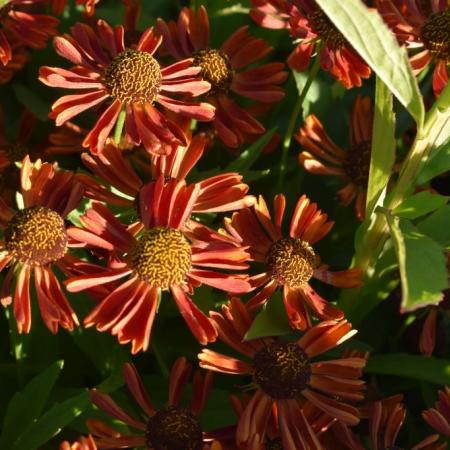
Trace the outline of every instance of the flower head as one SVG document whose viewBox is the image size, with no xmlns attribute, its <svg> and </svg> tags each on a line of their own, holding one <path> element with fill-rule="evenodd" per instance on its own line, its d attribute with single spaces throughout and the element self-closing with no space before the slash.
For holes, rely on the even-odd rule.
<svg viewBox="0 0 450 450">
<path fill-rule="evenodd" d="M 40 80 L 49 86 L 80 90 L 85 93 L 65 96 L 53 103 L 51 116 L 59 126 L 80 113 L 97 105 L 110 102 L 84 140 L 82 145 L 89 148 L 94 153 L 102 153 L 105 142 L 121 114 L 124 115 L 126 137 L 136 145 L 142 143 L 149 152 L 156 154 L 165 154 L 170 152 L 173 144 L 186 144 L 186 136 L 177 124 L 156 108 L 158 104 L 178 114 L 199 120 L 211 120 L 214 116 L 214 106 L 206 103 L 193 103 L 186 96 L 195 97 L 210 90 L 210 84 L 197 76 L 201 69 L 192 65 L 192 59 L 185 59 L 164 68 L 154 56 L 163 39 L 154 36 L 153 29 L 147 29 L 142 35 L 137 45 L 127 48 L 124 41 L 124 26 L 118 26 L 113 28 L 100 19 L 95 29 L 85 24 L 78 23 L 71 28 L 72 35 L 66 35 L 55 38 L 54 45 L 58 54 L 76 65 L 69 70 L 52 67 L 40 67 Z M 174 98 L 173 95 L 185 95 L 183 100 Z"/>
<path fill-rule="evenodd" d="M 221 140 L 229 147 L 238 147 L 248 140 L 247 136 L 260 135 L 265 131 L 263 126 L 250 114 L 233 100 L 237 95 L 261 102 L 279 102 L 285 94 L 279 86 L 287 79 L 287 73 L 283 71 L 283 64 L 279 63 L 264 64 L 257 67 L 253 66 L 272 50 L 264 40 L 252 37 L 247 31 L 248 27 L 242 27 L 235 32 L 218 48 L 211 48 L 210 44 L 208 15 L 205 7 L 201 5 L 197 13 L 189 8 L 183 8 L 177 22 L 171 21 L 167 23 L 163 19 L 158 19 L 158 30 L 164 38 L 162 49 L 178 60 L 190 57 L 194 57 L 194 64 L 201 67 L 201 76 L 211 84 L 211 90 L 207 95 L 207 100 L 216 107 L 216 114 L 213 124 Z"/>
<path fill-rule="evenodd" d="M 3 238 L 0 248 L 0 271 L 7 268 L 1 291 L 1 302 L 5 307 L 14 302 L 13 310 L 19 332 L 29 333 L 31 326 L 30 281 L 33 275 L 40 311 L 43 321 L 52 333 L 57 333 L 59 325 L 71 331 L 78 322 L 77 318 L 69 304 L 52 269 L 53 265 L 64 271 L 74 263 L 68 252 L 68 235 L 64 220 L 69 212 L 77 206 L 82 197 L 83 190 L 72 172 L 59 171 L 56 164 L 43 163 L 38 159 L 33 166 L 27 156 L 23 161 L 20 177 L 24 209 L 14 211 L 1 202 L 0 227 L 3 231 Z M 17 276 L 15 292 L 12 296 L 10 292 L 13 278 Z"/>
<path fill-rule="evenodd" d="M 192 368 L 185 358 L 179 358 L 173 365 L 170 377 L 169 396 L 167 405 L 159 409 L 154 407 L 134 366 L 130 364 L 124 364 L 124 376 L 128 389 L 143 412 L 138 419 L 132 416 L 121 408 L 109 395 L 103 394 L 95 390 L 91 391 L 91 397 L 94 404 L 112 417 L 124 423 L 135 430 L 130 435 L 125 435 L 97 420 L 88 421 L 88 426 L 100 448 L 127 448 L 144 447 L 151 450 L 220 450 L 220 446 L 215 445 L 211 446 L 207 443 L 212 441 L 203 430 L 198 417 L 205 405 L 212 385 L 212 373 L 208 372 L 204 377 L 197 371 L 194 377 L 192 399 L 189 406 L 185 407 L 180 404 L 182 395 L 188 381 Z"/>
<path fill-rule="evenodd" d="M 80 218 L 84 228 L 71 228 L 68 233 L 71 238 L 84 246 L 109 252 L 110 256 L 114 256 L 115 264 L 107 269 L 98 266 L 98 272 L 78 276 L 67 281 L 67 290 L 75 292 L 99 285 L 123 279 L 122 283 L 100 302 L 84 320 L 86 326 L 95 326 L 100 331 L 108 330 L 118 337 L 120 343 L 132 342 L 132 353 L 147 349 L 152 325 L 161 291 L 170 290 L 183 317 L 197 340 L 203 344 L 216 340 L 216 331 L 208 318 L 198 309 L 189 296 L 193 289 L 203 283 L 229 292 L 242 293 L 250 289 L 247 276 L 219 272 L 215 269 L 235 270 L 245 269 L 248 253 L 234 239 L 223 236 L 196 222 L 189 220 L 200 191 L 199 185 L 186 186 L 186 182 L 173 180 L 166 183 L 163 176 L 140 190 L 139 209 L 142 221 L 128 228 L 120 222 L 101 203 L 94 203 L 92 209 Z"/>
<path fill-rule="evenodd" d="M 346 184 L 338 193 L 339 200 L 342 204 L 347 205 L 356 198 L 355 205 L 356 215 L 360 220 L 364 220 L 367 189 L 370 165 L 373 116 L 373 109 L 370 98 L 358 96 L 353 107 L 349 137 L 349 145 L 347 150 L 343 150 L 330 139 L 323 126 L 315 115 L 307 116 L 305 125 L 299 130 L 296 138 L 300 145 L 306 149 L 299 154 L 299 162 L 308 172 L 318 175 L 328 175 L 340 177 Z"/>
<path fill-rule="evenodd" d="M 264 442 L 269 417 L 274 404 L 276 405 L 280 432 L 285 449 L 291 450 L 319 448 L 317 438 L 306 418 L 301 406 L 306 399 L 326 414 L 353 426 L 359 422 L 359 412 L 350 404 L 363 398 L 364 382 L 359 380 L 365 363 L 365 358 L 353 357 L 322 361 L 314 361 L 317 356 L 337 346 L 348 339 L 356 333 L 346 321 L 328 321 L 320 323 L 309 330 L 298 341 L 288 341 L 270 338 L 264 338 L 245 341 L 245 336 L 251 325 L 253 317 L 239 299 L 233 298 L 230 304 L 222 306 L 222 313 L 211 312 L 211 317 L 215 324 L 221 340 L 243 355 L 242 360 L 206 349 L 199 354 L 200 366 L 206 369 L 229 374 L 251 376 L 256 392 L 246 406 L 240 418 L 237 430 L 237 443 L 244 448 L 258 448 L 250 445 Z"/>
<path fill-rule="evenodd" d="M 274 201 L 274 221 L 271 216 L 264 199 L 260 197 L 253 209 L 247 208 L 233 214 L 232 218 L 226 220 L 225 227 L 229 234 L 248 247 L 252 261 L 264 264 L 260 273 L 252 277 L 252 285 L 260 291 L 247 304 L 250 309 L 256 309 L 266 303 L 278 288 L 283 289 L 283 297 L 286 310 L 291 326 L 302 330 L 311 326 L 310 311 L 322 320 L 338 320 L 343 318 L 343 313 L 318 295 L 308 282 L 313 278 L 338 287 L 355 287 L 361 285 L 360 271 L 355 269 L 332 273 L 321 262 L 312 246 L 326 235 L 333 225 L 321 211 L 304 194 L 299 200 L 292 216 L 289 235 L 283 236 L 282 225 L 286 201 L 284 195 L 277 195 Z"/>
<path fill-rule="evenodd" d="M 432 84 L 434 93 L 438 96 L 447 83 L 449 77 L 450 51 L 450 8 L 447 0 L 412 0 L 408 1 L 392 0 L 376 0 L 377 9 L 395 34 L 399 42 L 414 52 L 409 58 L 414 72 L 418 74 L 435 61 Z"/>
<path fill-rule="evenodd" d="M 326 70 L 344 86 L 348 89 L 362 84 L 362 79 L 369 78 L 371 71 L 369 67 L 355 51 L 340 32 L 320 8 L 314 0 L 252 0 L 253 8 L 251 12 L 252 18 L 261 26 L 275 29 L 284 28 L 288 29 L 292 37 L 301 41 L 288 58 L 288 63 L 290 67 L 298 71 L 306 71 L 315 49 L 320 48 L 320 57 L 321 67 Z"/>
</svg>

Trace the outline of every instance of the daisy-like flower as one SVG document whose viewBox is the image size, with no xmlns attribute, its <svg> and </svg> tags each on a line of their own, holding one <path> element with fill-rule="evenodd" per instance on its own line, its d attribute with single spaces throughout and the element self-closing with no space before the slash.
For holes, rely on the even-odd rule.
<svg viewBox="0 0 450 450">
<path fill-rule="evenodd" d="M 369 67 L 355 51 L 314 0 L 252 0 L 253 7 L 250 14 L 252 18 L 260 25 L 266 28 L 278 29 L 285 28 L 289 30 L 291 36 L 301 41 L 287 59 L 290 67 L 298 71 L 305 71 L 308 66 L 316 48 L 320 48 L 320 60 L 322 69 L 327 71 L 347 89 L 362 85 L 362 79 L 370 77 L 371 71 Z"/>
<path fill-rule="evenodd" d="M 203 377 L 198 370 L 194 375 L 192 398 L 189 407 L 184 407 L 180 403 L 193 367 L 182 357 L 175 362 L 171 371 L 167 406 L 158 409 L 154 407 L 146 391 L 143 383 L 134 366 L 128 363 L 124 365 L 124 376 L 127 387 L 132 396 L 143 412 L 137 419 L 124 410 L 108 395 L 92 390 L 91 397 L 94 404 L 113 418 L 129 426 L 134 430 L 132 434 L 125 435 L 97 420 L 88 421 L 88 426 L 93 434 L 99 448 L 145 448 L 149 450 L 221 450 L 220 444 L 214 442 L 208 433 L 203 432 L 201 424 L 198 417 L 206 405 L 207 399 L 212 386 L 212 373 L 208 372 Z"/>
<path fill-rule="evenodd" d="M 338 419 L 349 425 L 359 424 L 359 412 L 351 403 L 363 399 L 364 383 L 360 378 L 365 364 L 365 359 L 356 357 L 317 361 L 313 361 L 317 356 L 341 344 L 356 333 L 346 321 L 329 321 L 323 322 L 310 329 L 297 341 L 291 342 L 269 338 L 263 338 L 245 341 L 245 335 L 250 328 L 253 318 L 242 302 L 234 297 L 229 304 L 222 307 L 222 314 L 215 312 L 210 313 L 222 341 L 246 357 L 240 360 L 205 348 L 199 355 L 200 366 L 206 369 L 233 375 L 248 375 L 252 377 L 253 383 L 257 390 L 241 415 L 236 434 L 237 443 L 240 448 L 256 448 L 264 442 L 269 417 L 274 404 L 276 404 L 279 428 L 284 450 L 292 450 L 321 448 L 316 437 L 301 408 L 302 403 L 305 399 L 333 418 Z"/>
<path fill-rule="evenodd" d="M 434 93 L 438 96 L 447 83 L 449 76 L 450 54 L 450 7 L 447 0 L 376 0 L 377 9 L 396 36 L 399 42 L 415 52 L 410 58 L 413 71 L 418 74 L 435 61 L 432 84 Z"/>
<path fill-rule="evenodd" d="M 88 436 L 88 437 L 81 436 L 77 441 L 72 444 L 67 441 L 61 442 L 59 450 L 97 450 L 98 448 L 92 436 Z"/>
<path fill-rule="evenodd" d="M 347 205 L 356 198 L 355 207 L 357 218 L 363 221 L 365 214 L 366 197 L 370 165 L 373 117 L 372 102 L 370 98 L 358 96 L 353 106 L 349 136 L 349 144 L 347 150 L 343 150 L 329 137 L 321 123 L 315 115 L 309 115 L 306 119 L 305 124 L 299 131 L 295 138 L 306 151 L 302 151 L 299 155 L 299 163 L 311 174 L 335 176 L 341 178 L 346 184 L 337 194 L 341 204 Z"/>
<path fill-rule="evenodd" d="M 17 72 L 21 71 L 30 58 L 30 56 L 26 49 L 21 45 L 11 44 L 12 52 L 12 58 L 8 61 L 6 65 L 0 64 L 0 85 L 8 83 L 13 77 Z"/>
<path fill-rule="evenodd" d="M 271 51 L 271 47 L 263 40 L 252 37 L 248 32 L 248 26 L 240 28 L 227 39 L 218 50 L 210 47 L 208 14 L 204 6 L 200 6 L 197 15 L 193 9 L 183 8 L 177 22 L 171 21 L 167 23 L 159 18 L 157 23 L 158 31 L 164 36 L 162 49 L 178 60 L 189 57 L 194 57 L 194 64 L 201 66 L 201 76 L 211 84 L 211 90 L 207 96 L 207 100 L 216 107 L 216 114 L 213 124 L 221 140 L 229 147 L 239 147 L 251 136 L 263 134 L 265 130 L 262 124 L 234 101 L 233 94 L 261 102 L 271 103 L 280 101 L 284 96 L 284 92 L 280 86 L 287 79 L 287 73 L 283 71 L 283 63 L 271 63 L 253 66 Z"/>
<path fill-rule="evenodd" d="M 441 434 L 446 437 L 450 439 L 450 388 L 446 386 L 444 391 L 439 391 L 439 401 L 435 403 L 435 408 L 431 408 L 423 412 L 422 415 L 425 421 L 432 427 Z"/>
<path fill-rule="evenodd" d="M 87 175 L 81 175 L 80 179 L 86 184 L 86 196 L 120 206 L 136 207 L 135 200 L 144 184 L 147 180 L 142 180 L 120 149 L 112 142 L 105 147 L 103 154 L 97 156 L 86 154 L 81 155 L 85 165 L 100 179 L 100 184 Z M 200 189 L 199 194 L 192 209 L 193 213 L 208 212 L 222 212 L 236 210 L 253 205 L 255 196 L 247 195 L 249 187 L 242 182 L 242 176 L 235 172 L 229 172 L 206 178 L 197 183 Z M 206 143 L 206 138 L 200 135 L 192 138 L 188 135 L 189 144 L 185 146 L 176 146 L 168 156 L 153 156 L 147 163 L 142 163 L 144 172 L 150 174 L 153 180 L 162 176 L 166 179 L 184 180 L 203 154 Z M 106 183 L 126 195 L 128 199 L 114 194 L 105 188 Z"/>
<path fill-rule="evenodd" d="M 161 43 L 162 38 L 154 36 L 152 28 L 146 30 L 142 35 L 137 45 L 129 49 L 124 46 L 124 26 L 111 27 L 104 20 L 99 20 L 95 29 L 85 24 L 78 23 L 71 28 L 72 35 L 66 35 L 55 38 L 54 45 L 58 54 L 76 65 L 69 70 L 53 67 L 40 67 L 40 81 L 49 86 L 80 90 L 85 92 L 62 97 L 52 105 L 51 118 L 55 119 L 58 127 L 80 113 L 97 105 L 106 103 L 106 107 L 92 129 L 83 141 L 83 146 L 88 147 L 94 153 L 101 153 L 107 138 L 118 120 L 120 113 L 125 114 L 125 132 L 128 139 L 136 145 L 142 143 L 149 152 L 157 154 L 170 153 L 173 144 L 186 144 L 186 137 L 179 126 L 156 108 L 158 104 L 178 114 L 199 120 L 212 120 L 214 116 L 214 107 L 207 103 L 193 103 L 187 96 L 193 97 L 206 93 L 210 88 L 210 84 L 197 76 L 202 68 L 192 66 L 193 59 L 185 59 L 169 66 L 163 68 L 153 55 Z M 183 100 L 174 98 L 173 95 L 185 95 Z"/>
<path fill-rule="evenodd" d="M 122 279 L 121 284 L 102 300 L 84 320 L 85 327 L 95 326 L 100 331 L 108 331 L 117 336 L 120 343 L 132 342 L 132 353 L 148 349 L 152 324 L 155 316 L 159 297 L 162 290 L 170 290 L 182 315 L 193 334 L 201 344 L 216 340 L 216 331 L 209 319 L 198 309 L 188 295 L 203 283 L 227 292 L 244 293 L 250 289 L 247 276 L 218 272 L 214 269 L 238 270 L 247 268 L 248 253 L 233 239 L 223 236 L 196 222 L 190 220 L 192 209 L 200 193 L 200 185 L 186 186 L 186 182 L 173 180 L 166 183 L 162 175 L 157 181 L 149 184 L 140 191 L 139 210 L 143 225 L 138 224 L 128 228 L 117 220 L 103 204 L 96 203 L 80 220 L 85 228 L 70 228 L 68 235 L 83 246 L 106 250 L 114 257 L 114 265 L 108 268 L 98 267 L 98 273 L 91 273 L 70 279 L 66 283 L 68 291 L 76 292 L 98 285 Z"/>
<path fill-rule="evenodd" d="M 78 324 L 77 318 L 60 286 L 52 268 L 53 265 L 64 270 L 66 266 L 71 266 L 73 261 L 68 253 L 68 236 L 64 220 L 69 212 L 73 210 L 81 200 L 83 191 L 81 184 L 77 182 L 73 173 L 66 171 L 59 171 L 56 164 L 42 163 L 39 159 L 32 165 L 28 156 L 23 161 L 20 177 L 24 209 L 14 211 L 0 200 L 0 227 L 3 231 L 3 237 L 0 243 L 0 270 L 7 268 L 1 289 L 1 303 L 6 307 L 13 301 L 13 310 L 19 333 L 29 333 L 31 326 L 30 281 L 33 276 L 40 311 L 43 321 L 52 333 L 56 333 L 59 326 L 71 330 Z M 17 276 L 15 291 L 11 296 L 12 281 Z"/>
<path fill-rule="evenodd" d="M 13 57 L 13 41 L 20 43 L 25 46 L 35 49 L 43 48 L 46 46 L 48 39 L 57 34 L 57 28 L 59 20 L 48 15 L 34 13 L 37 6 L 43 9 L 49 0 L 9 0 L 4 6 L 0 7 L 0 62 L 5 66 Z"/>
<path fill-rule="evenodd" d="M 322 320 L 339 320 L 344 317 L 343 312 L 318 295 L 309 283 L 310 279 L 314 278 L 340 288 L 356 287 L 361 285 L 361 272 L 357 269 L 351 269 L 339 272 L 331 272 L 321 263 L 312 246 L 326 235 L 335 223 L 327 220 L 327 215 L 317 208 L 317 204 L 312 202 L 304 195 L 299 199 L 291 220 L 289 235 L 285 237 L 281 229 L 286 203 L 285 197 L 281 194 L 276 196 L 274 202 L 274 223 L 265 201 L 261 195 L 253 209 L 246 208 L 233 214 L 232 219 L 225 219 L 225 227 L 229 234 L 249 249 L 251 260 L 261 263 L 265 266 L 260 273 L 252 277 L 253 287 L 260 290 L 247 304 L 250 309 L 257 309 L 267 302 L 278 288 L 283 289 L 283 299 L 291 327 L 303 330 L 311 326 L 310 311 Z"/>
</svg>

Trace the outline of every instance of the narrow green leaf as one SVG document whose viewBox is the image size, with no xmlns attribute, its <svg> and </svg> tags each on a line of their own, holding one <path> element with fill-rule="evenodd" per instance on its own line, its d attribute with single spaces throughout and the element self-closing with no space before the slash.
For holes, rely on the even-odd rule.
<svg viewBox="0 0 450 450">
<path fill-rule="evenodd" d="M 382 204 L 395 160 L 395 150 L 396 146 L 395 137 L 395 116 L 393 110 L 393 96 L 383 81 L 377 75 L 376 82 L 376 88 L 374 118 L 370 168 L 367 193 L 366 208 L 366 214 L 369 218 L 377 204 Z"/>
<path fill-rule="evenodd" d="M 242 173 L 243 171 L 248 170 L 259 157 L 263 148 L 269 143 L 275 131 L 275 128 L 273 128 L 268 131 L 260 138 L 255 142 L 247 149 L 243 152 L 233 161 L 227 166 L 223 170 L 223 172 L 238 172 Z"/>
<path fill-rule="evenodd" d="M 415 219 L 437 210 L 447 204 L 449 197 L 435 194 L 427 191 L 422 191 L 407 198 L 394 210 L 394 214 L 406 219 Z"/>
<path fill-rule="evenodd" d="M 443 386 L 450 384 L 450 361 L 439 359 L 432 357 L 425 357 L 416 355 L 400 354 L 389 354 L 385 355 L 374 355 L 369 358 L 368 363 L 365 369 L 365 373 L 372 374 L 392 375 L 411 378 L 438 384 Z"/>
<path fill-rule="evenodd" d="M 34 450 L 39 448 L 54 436 L 60 432 L 62 428 L 68 425 L 86 409 L 90 403 L 89 393 L 86 391 L 83 392 L 65 401 L 54 406 L 36 421 L 29 426 L 25 430 L 18 438 L 10 449 L 13 450 Z"/>
<path fill-rule="evenodd" d="M 374 10 L 369 10 L 361 0 L 317 0 L 317 2 L 330 19 L 360 55 L 416 120 L 417 124 L 421 127 L 424 119 L 424 107 L 417 81 L 412 71 L 405 49 L 399 46 L 393 34 L 386 25 L 379 14 Z"/>
<path fill-rule="evenodd" d="M 262 337 L 271 336 L 275 336 L 289 334 L 292 330 L 288 322 L 281 291 L 279 289 L 269 300 L 263 308 L 258 314 L 254 320 L 250 328 L 246 334 L 244 340 L 250 340 Z"/>
<path fill-rule="evenodd" d="M 58 378 L 63 367 L 63 361 L 57 361 L 44 371 L 35 377 L 27 384 L 22 392 L 17 392 L 12 398 L 8 405 L 3 425 L 3 429 L 0 441 L 0 448 L 10 448 L 13 442 L 23 431 L 28 426 L 38 419 L 42 412 L 51 391 Z"/>
<path fill-rule="evenodd" d="M 431 154 L 426 163 L 419 174 L 416 183 L 418 185 L 423 184 L 437 176 L 450 170 L 450 141 L 447 142 L 433 150 Z"/>
<path fill-rule="evenodd" d="M 406 311 L 411 311 L 432 304 L 438 304 L 442 299 L 442 291 L 448 287 L 448 277 L 446 265 L 446 260 L 442 247 L 430 238 L 422 234 L 407 220 L 386 213 L 386 216 L 396 252 L 399 266 L 402 290 L 401 310 Z"/>
<path fill-rule="evenodd" d="M 447 205 L 442 208 L 436 211 L 418 224 L 417 227 L 420 232 L 430 237 L 441 245 L 446 248 L 450 247 L 450 205 Z"/>
</svg>

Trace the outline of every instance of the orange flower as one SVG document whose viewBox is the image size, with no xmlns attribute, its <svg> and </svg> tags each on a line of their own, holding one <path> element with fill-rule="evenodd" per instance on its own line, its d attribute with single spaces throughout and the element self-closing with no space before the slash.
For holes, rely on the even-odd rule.
<svg viewBox="0 0 450 450">
<path fill-rule="evenodd" d="M 252 277 L 252 286 L 261 290 L 246 304 L 251 310 L 255 310 L 267 302 L 279 287 L 283 289 L 283 297 L 286 310 L 291 327 L 304 330 L 312 325 L 308 308 L 316 316 L 323 320 L 339 320 L 343 318 L 343 312 L 318 295 L 308 282 L 312 277 L 324 282 L 342 288 L 361 286 L 361 271 L 354 269 L 337 272 L 331 272 L 321 263 L 312 246 L 323 238 L 330 230 L 335 222 L 327 222 L 327 215 L 318 210 L 317 204 L 311 202 L 304 194 L 299 200 L 292 216 L 289 235 L 284 237 L 281 229 L 286 201 L 284 195 L 276 195 L 274 202 L 274 223 L 265 202 L 261 195 L 253 210 L 247 208 L 233 214 L 232 218 L 226 220 L 225 227 L 229 234 L 249 249 L 252 260 L 265 265 L 259 274 Z"/>
<path fill-rule="evenodd" d="M 4 6 L 0 7 L 0 62 L 5 66 L 13 57 L 13 41 L 32 48 L 37 49 L 45 47 L 49 38 L 57 34 L 56 28 L 59 24 L 59 20 L 53 17 L 47 15 L 35 13 L 36 7 L 43 9 L 49 0 L 9 0 Z"/>
<path fill-rule="evenodd" d="M 307 331 L 299 340 L 292 342 L 270 338 L 264 338 L 245 341 L 245 336 L 253 321 L 253 317 L 239 299 L 233 298 L 229 304 L 222 307 L 222 314 L 215 312 L 210 313 L 222 341 L 243 355 L 246 359 L 237 359 L 205 348 L 199 355 L 200 366 L 206 369 L 233 375 L 248 375 L 252 377 L 252 384 L 257 390 L 241 415 L 237 430 L 237 443 L 240 448 L 256 448 L 264 442 L 269 419 L 274 403 L 277 409 L 279 429 L 285 450 L 320 448 L 317 438 L 306 418 L 301 406 L 305 398 L 332 418 L 338 419 L 349 425 L 356 425 L 359 421 L 359 412 L 350 404 L 363 399 L 364 382 L 360 379 L 366 359 L 356 357 L 317 361 L 312 361 L 315 357 L 339 345 L 354 335 L 357 331 L 351 331 L 351 325 L 344 320 L 339 322 L 333 321 L 322 322 Z"/>
<path fill-rule="evenodd" d="M 28 156 L 23 161 L 21 172 L 21 190 L 24 208 L 15 212 L 0 200 L 0 228 L 4 230 L 4 239 L 0 244 L 0 272 L 9 265 L 4 278 L 0 294 L 1 302 L 5 307 L 14 302 L 13 310 L 19 333 L 29 333 L 31 326 L 30 281 L 33 275 L 39 307 L 43 321 L 52 333 L 57 333 L 58 325 L 71 331 L 78 322 L 77 317 L 68 302 L 52 269 L 53 264 L 65 272 L 75 265 L 74 259 L 68 253 L 68 235 L 64 221 L 69 212 L 73 210 L 81 200 L 83 191 L 81 184 L 77 182 L 73 173 L 66 171 L 58 171 L 56 164 L 41 163 L 38 159 L 33 166 Z M 17 277 L 15 291 L 12 297 L 10 292 L 14 277 Z"/>
<path fill-rule="evenodd" d="M 87 437 L 81 436 L 78 440 L 71 445 L 68 441 L 65 441 L 60 444 L 60 446 L 59 450 L 97 450 L 97 447 L 95 442 L 91 435 Z"/>
<path fill-rule="evenodd" d="M 127 138 L 135 145 L 142 143 L 149 152 L 157 154 L 170 153 L 172 144 L 186 144 L 186 137 L 179 126 L 156 108 L 156 103 L 178 114 L 199 120 L 212 120 L 214 116 L 214 106 L 206 103 L 193 103 L 188 99 L 181 100 L 172 97 L 177 94 L 193 97 L 206 93 L 210 88 L 210 84 L 197 76 L 202 68 L 192 66 L 193 59 L 185 59 L 169 66 L 163 68 L 153 56 L 163 40 L 154 36 L 152 28 L 146 30 L 142 35 L 137 45 L 129 49 L 124 46 L 124 26 L 110 27 L 105 21 L 99 20 L 95 30 L 87 25 L 78 23 L 71 28 L 73 34 L 55 38 L 54 45 L 58 54 L 76 65 L 70 70 L 53 67 L 40 67 L 40 80 L 48 86 L 80 90 L 84 93 L 62 97 L 53 104 L 51 116 L 59 126 L 85 110 L 112 100 L 84 140 L 82 145 L 89 148 L 94 153 L 101 153 L 106 140 L 121 114 L 125 114 L 125 130 Z"/>
<path fill-rule="evenodd" d="M 439 401 L 436 403 L 435 408 L 431 408 L 423 412 L 422 415 L 428 424 L 441 434 L 450 439 L 450 389 L 446 386 L 444 391 L 439 391 Z"/>
<path fill-rule="evenodd" d="M 134 431 L 129 434 L 125 435 L 98 420 L 89 420 L 87 424 L 97 443 L 100 448 L 146 448 L 150 450 L 221 450 L 221 445 L 212 442 L 212 433 L 203 432 L 200 421 L 198 417 L 205 405 L 212 386 L 212 373 L 208 372 L 203 377 L 198 370 L 194 375 L 191 405 L 187 408 L 180 405 L 182 397 L 193 367 L 182 357 L 175 362 L 171 370 L 170 379 L 168 405 L 160 409 L 154 407 L 134 366 L 128 363 L 124 365 L 124 377 L 129 391 L 143 412 L 137 419 L 121 408 L 109 395 L 103 394 L 95 390 L 91 390 L 91 399 L 96 406 L 115 419 L 131 427 Z"/>
<path fill-rule="evenodd" d="M 103 299 L 84 320 L 85 327 L 95 326 L 100 331 L 108 331 L 117 336 L 120 343 L 132 342 L 132 353 L 148 349 L 151 331 L 161 291 L 169 289 L 182 315 L 193 334 L 201 344 L 216 340 L 216 332 L 210 321 L 197 307 L 188 295 L 203 283 L 228 292 L 245 293 L 250 289 L 247 276 L 219 272 L 215 269 L 238 270 L 247 268 L 248 253 L 232 239 L 221 235 L 189 218 L 200 192 L 200 185 L 186 186 L 186 182 L 173 180 L 166 183 L 162 175 L 157 181 L 149 184 L 141 190 L 139 197 L 139 210 L 142 221 L 127 228 L 114 217 L 103 204 L 95 202 L 90 210 L 79 219 L 85 228 L 69 228 L 68 235 L 81 246 L 107 251 L 113 263 L 107 268 L 97 266 L 97 272 L 75 277 L 66 282 L 67 290 L 76 292 L 126 278 Z"/>
<path fill-rule="evenodd" d="M 332 141 L 315 115 L 311 115 L 306 118 L 306 122 L 295 137 L 300 144 L 308 150 L 299 154 L 299 163 L 309 172 L 316 175 L 330 175 L 339 177 L 347 183 L 337 194 L 341 203 L 347 205 L 356 198 L 355 207 L 357 218 L 363 221 L 365 214 L 366 196 L 370 165 L 373 116 L 373 109 L 370 98 L 358 96 L 353 106 L 349 139 L 349 146 L 346 151 L 342 149 Z"/>
<path fill-rule="evenodd" d="M 213 124 L 221 140 L 229 147 L 240 147 L 250 136 L 263 134 L 265 129 L 253 116 L 234 101 L 231 93 L 257 101 L 270 103 L 280 101 L 284 96 L 283 90 L 279 86 L 287 79 L 287 73 L 281 70 L 285 66 L 281 63 L 270 63 L 255 67 L 254 65 L 272 50 L 264 40 L 255 38 L 249 35 L 247 26 L 240 28 L 225 41 L 219 49 L 210 48 L 209 23 L 207 12 L 204 6 L 200 6 L 197 15 L 191 8 L 183 8 L 177 22 L 171 21 L 167 23 L 163 19 L 158 19 L 158 29 L 164 38 L 162 49 L 178 60 L 189 57 L 194 57 L 194 64 L 201 66 L 201 76 L 211 84 L 211 90 L 207 95 L 207 100 L 216 107 L 216 114 Z"/>
<path fill-rule="evenodd" d="M 355 86 L 361 86 L 363 78 L 370 78 L 371 71 L 369 67 L 355 51 L 315 2 L 314 0 L 251 0 L 254 7 L 251 11 L 251 17 L 260 25 L 266 28 L 277 29 L 285 28 L 289 30 L 292 37 L 301 41 L 288 58 L 288 63 L 290 67 L 298 71 L 303 71 L 307 69 L 318 43 L 321 44 L 320 60 L 322 69 L 326 70 L 346 88 L 349 89 Z"/>
<path fill-rule="evenodd" d="M 450 8 L 448 0 L 376 0 L 378 10 L 397 37 L 398 41 L 415 52 L 410 58 L 410 60 L 414 73 L 418 74 L 435 61 L 432 84 L 436 98 L 446 85 L 449 78 L 450 52 Z"/>
</svg>

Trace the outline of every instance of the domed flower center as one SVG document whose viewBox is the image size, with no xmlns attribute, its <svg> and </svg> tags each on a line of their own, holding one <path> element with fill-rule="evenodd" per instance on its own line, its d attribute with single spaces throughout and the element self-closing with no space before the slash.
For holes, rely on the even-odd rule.
<svg viewBox="0 0 450 450">
<path fill-rule="evenodd" d="M 342 34 L 335 26 L 328 17 L 321 9 L 317 9 L 315 12 L 308 17 L 310 23 L 313 29 L 325 44 L 326 46 L 331 48 L 337 50 L 341 48 L 346 44 L 346 40 Z"/>
<path fill-rule="evenodd" d="M 5 231 L 5 238 L 6 248 L 18 261 L 32 265 L 41 266 L 54 262 L 62 258 L 66 252 L 68 239 L 63 219 L 58 213 L 46 207 L 40 206 L 34 206 L 18 211 L 14 216 Z"/>
<path fill-rule="evenodd" d="M 175 229 L 158 227 L 145 231 L 137 242 L 131 253 L 132 263 L 134 269 L 140 278 L 150 284 L 165 290 L 169 289 L 173 285 L 179 285 L 185 282 L 186 275 L 191 267 L 191 256 L 192 256 L 190 244 L 181 232 Z"/>
<path fill-rule="evenodd" d="M 13 6 L 11 2 L 7 2 L 6 5 L 0 8 L 0 22 L 6 18 L 11 10 L 13 9 Z"/>
<path fill-rule="evenodd" d="M 9 160 L 12 162 L 20 161 L 20 163 L 23 159 L 29 152 L 28 148 L 19 143 L 15 143 L 8 145 L 5 149 Z"/>
<path fill-rule="evenodd" d="M 227 92 L 230 88 L 233 77 L 233 71 L 228 56 L 220 50 L 210 49 L 205 49 L 197 52 L 194 56 L 194 61 L 192 65 L 202 67 L 201 76 L 212 85 L 209 94 L 214 94 L 220 92 Z"/>
<path fill-rule="evenodd" d="M 357 185 L 363 188 L 367 188 L 369 175 L 371 155 L 371 142 L 367 141 L 364 141 L 355 146 L 351 147 L 348 151 L 343 167 L 348 177 Z"/>
<path fill-rule="evenodd" d="M 432 14 L 425 22 L 421 30 L 422 40 L 426 48 L 434 55 L 438 58 L 443 60 L 448 64 L 450 64 L 450 8 L 447 8 L 446 10 Z"/>
<path fill-rule="evenodd" d="M 154 57 L 147 52 L 129 49 L 127 49 L 116 56 L 106 70 L 104 80 L 110 94 L 114 99 L 127 103 L 140 103 L 153 102 L 158 94 L 161 85 L 162 77 L 160 65 Z"/>
<path fill-rule="evenodd" d="M 185 409 L 173 406 L 169 406 L 156 412 L 148 421 L 146 431 L 146 442 L 147 448 L 157 450 L 201 450 L 203 446 L 202 431 L 198 419 Z"/>
<path fill-rule="evenodd" d="M 310 380 L 311 374 L 311 368 L 309 359 L 307 355 L 301 347 L 295 343 L 275 342 L 268 347 L 260 350 L 254 355 L 254 366 L 255 368 L 253 376 L 255 383 L 268 395 L 274 399 L 294 399 L 299 397 L 302 392 L 307 386 Z"/>
<path fill-rule="evenodd" d="M 265 450 L 283 450 L 283 447 L 282 442 L 280 438 L 277 438 L 270 440 L 265 443 Z"/>
<path fill-rule="evenodd" d="M 266 256 L 267 273 L 280 285 L 286 285 L 292 288 L 299 288 L 309 281 L 313 274 L 314 269 L 316 266 L 316 256 L 310 245 L 304 240 L 287 237 L 279 240 L 273 243 Z"/>
</svg>

